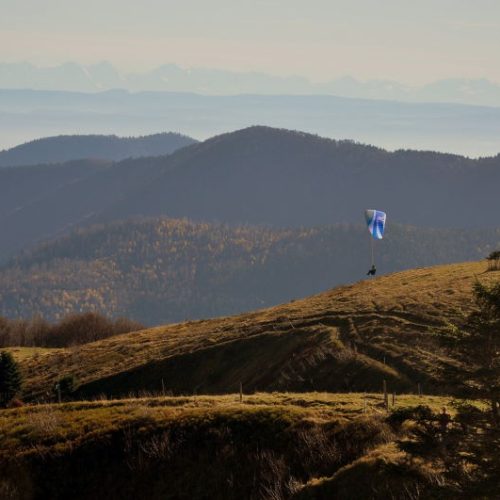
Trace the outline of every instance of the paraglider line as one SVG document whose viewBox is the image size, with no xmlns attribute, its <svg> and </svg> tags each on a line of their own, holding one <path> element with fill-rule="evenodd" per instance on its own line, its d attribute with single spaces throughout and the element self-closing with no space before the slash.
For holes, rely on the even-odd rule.
<svg viewBox="0 0 500 500">
<path fill-rule="evenodd" d="M 371 263 L 373 267 L 374 265 L 374 240 L 370 235 L 371 249 Z"/>
</svg>

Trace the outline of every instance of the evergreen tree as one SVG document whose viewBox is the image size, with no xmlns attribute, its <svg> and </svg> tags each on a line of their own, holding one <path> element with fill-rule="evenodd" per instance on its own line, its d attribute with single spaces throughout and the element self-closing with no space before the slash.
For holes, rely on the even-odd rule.
<svg viewBox="0 0 500 500">
<path fill-rule="evenodd" d="M 18 366 L 13 357 L 9 352 L 0 352 L 0 407 L 6 407 L 21 389 L 22 378 Z"/>
<path fill-rule="evenodd" d="M 398 446 L 412 457 L 419 457 L 434 464 L 434 468 L 442 471 L 445 480 L 448 496 L 464 498 L 496 498 L 500 473 L 500 461 L 498 454 L 500 443 L 500 421 L 499 417 L 500 385 L 500 282 L 489 287 L 476 282 L 474 289 L 474 298 L 476 309 L 469 315 L 463 328 L 455 328 L 444 337 L 445 342 L 450 344 L 461 356 L 465 364 L 470 367 L 464 377 L 473 398 L 490 400 L 491 411 L 486 411 L 474 405 L 458 404 L 456 414 L 452 419 L 443 408 L 443 413 L 434 413 L 429 407 L 422 407 L 396 412 L 390 417 L 390 423 L 400 429 L 404 420 L 412 420 L 415 424 L 410 426 L 409 439 L 401 440 Z M 440 496 L 437 490 L 435 496 Z M 463 373 L 459 376 L 464 379 Z"/>
<path fill-rule="evenodd" d="M 490 401 L 492 417 L 496 425 L 500 424 L 500 410 L 499 406 L 500 396 L 500 282 L 490 287 L 476 283 L 474 290 L 474 298 L 477 308 L 468 316 L 465 328 L 456 330 L 446 339 L 452 342 L 454 349 L 458 350 L 464 362 L 471 367 L 469 373 L 466 374 L 467 382 L 473 397 L 486 399 Z"/>
<path fill-rule="evenodd" d="M 498 479 L 500 475 L 500 458 L 498 452 L 500 445 L 500 427 L 492 423 L 491 413 L 471 404 L 454 402 L 456 413 L 453 417 L 444 410 L 440 413 L 432 411 L 429 407 L 403 408 L 392 413 L 387 420 L 398 433 L 404 426 L 408 431 L 404 438 L 397 442 L 400 449 L 408 454 L 411 462 L 415 458 L 423 459 L 427 467 L 440 472 L 441 478 L 426 494 L 425 498 L 498 498 Z M 404 425 L 406 421 L 410 421 L 411 425 Z"/>
</svg>

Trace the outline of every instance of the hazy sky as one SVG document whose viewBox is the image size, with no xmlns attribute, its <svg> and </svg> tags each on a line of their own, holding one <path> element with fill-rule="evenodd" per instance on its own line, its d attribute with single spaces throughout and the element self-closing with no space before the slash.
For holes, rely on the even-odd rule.
<svg viewBox="0 0 500 500">
<path fill-rule="evenodd" d="M 446 77 L 488 78 L 500 83 L 500 0 L 189 0 L 0 0 L 0 62 L 28 61 L 41 65 L 50 65 L 68 61 L 91 63 L 108 60 L 124 70 L 141 70 L 171 62 L 184 66 L 214 67 L 240 71 L 259 71 L 281 75 L 297 74 L 319 81 L 349 75 L 363 79 L 392 79 L 411 84 L 419 84 Z"/>
</svg>

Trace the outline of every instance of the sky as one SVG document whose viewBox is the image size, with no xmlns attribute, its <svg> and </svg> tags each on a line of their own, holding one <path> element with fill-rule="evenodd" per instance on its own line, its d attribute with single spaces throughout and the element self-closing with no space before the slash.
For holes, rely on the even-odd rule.
<svg viewBox="0 0 500 500">
<path fill-rule="evenodd" d="M 176 63 L 184 67 L 206 67 L 240 71 L 258 71 L 281 76 L 300 75 L 318 82 L 349 75 L 361 79 L 389 79 L 412 85 L 419 85 L 444 78 L 486 78 L 500 83 L 500 0 L 295 0 L 0 0 L 0 62 L 27 61 L 41 66 L 54 65 L 69 61 L 90 64 L 106 60 L 124 71 L 145 70 L 168 63 Z"/>
</svg>

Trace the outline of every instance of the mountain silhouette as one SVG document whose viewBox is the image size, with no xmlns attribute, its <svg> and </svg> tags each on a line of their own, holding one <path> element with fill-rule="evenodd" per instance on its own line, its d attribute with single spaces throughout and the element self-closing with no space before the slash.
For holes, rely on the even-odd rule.
<svg viewBox="0 0 500 500">
<path fill-rule="evenodd" d="M 118 160 L 133 157 L 156 156 L 169 154 L 182 147 L 195 143 L 195 140 L 183 135 L 172 133 L 163 133 L 140 137 L 124 137 L 96 135 L 66 135 L 35 140 L 0 152 L 0 167 L 7 166 L 29 165 L 43 163 L 59 163 L 74 160 L 94 158 L 92 159 Z"/>
<path fill-rule="evenodd" d="M 91 223 L 104 223 L 136 217 L 164 216 L 237 225 L 247 224 L 280 227 L 295 227 L 361 222 L 365 208 L 379 208 L 388 212 L 388 221 L 425 227 L 473 229 L 497 227 L 498 189 L 500 182 L 500 156 L 477 160 L 455 155 L 413 151 L 397 151 L 393 153 L 377 148 L 346 141 L 335 141 L 304 133 L 258 126 L 219 136 L 181 149 L 168 156 L 133 159 L 106 164 L 96 169 L 94 161 L 80 163 L 81 176 L 62 183 L 59 174 L 61 167 L 36 167 L 47 176 L 46 183 L 37 190 L 37 182 L 27 175 L 33 168 L 0 169 L 0 192 L 24 191 L 31 193 L 23 198 L 9 198 L 0 205 L 0 230 L 3 236 L 2 252 L 4 256 L 39 241 L 59 235 L 72 228 Z"/>
</svg>

